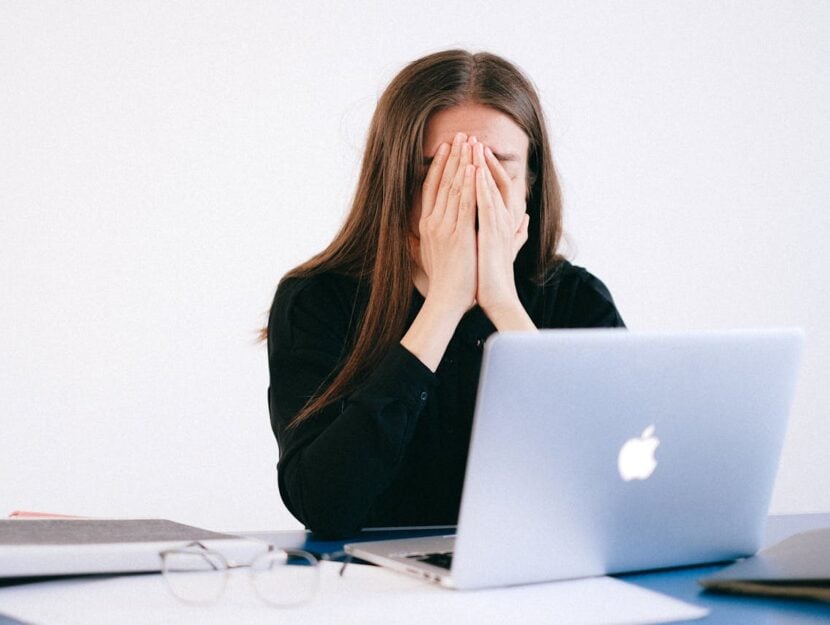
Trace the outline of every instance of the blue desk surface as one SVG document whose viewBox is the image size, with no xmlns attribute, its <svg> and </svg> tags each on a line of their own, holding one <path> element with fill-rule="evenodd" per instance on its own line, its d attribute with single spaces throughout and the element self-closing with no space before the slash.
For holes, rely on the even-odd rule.
<svg viewBox="0 0 830 625">
<path fill-rule="evenodd" d="M 650 573 L 622 575 L 618 578 L 711 609 L 710 615 L 705 619 L 690 622 L 713 624 L 742 624 L 777 625 L 830 623 L 830 604 L 801 600 L 771 599 L 712 593 L 705 591 L 695 581 L 722 568 L 726 565 L 702 566 Z M 807 530 L 830 526 L 830 514 L 807 514 L 774 516 L 769 517 L 763 547 L 770 546 L 790 536 Z"/>
<path fill-rule="evenodd" d="M 646 573 L 619 575 L 618 578 L 691 603 L 708 607 L 712 611 L 707 618 L 689 623 L 774 625 L 830 623 L 830 605 L 803 600 L 771 599 L 711 593 L 703 590 L 697 583 L 698 579 L 723 568 L 725 564 L 689 567 Z M 453 527 L 443 529 L 410 531 L 403 530 L 367 532 L 346 541 L 331 541 L 321 540 L 306 532 L 296 531 L 265 533 L 248 533 L 268 540 L 283 547 L 301 547 L 318 554 L 331 554 L 341 551 L 344 542 L 453 533 Z M 783 515 L 769 517 L 763 546 L 770 546 L 794 534 L 812 529 L 830 526 L 830 513 L 823 514 Z"/>
</svg>

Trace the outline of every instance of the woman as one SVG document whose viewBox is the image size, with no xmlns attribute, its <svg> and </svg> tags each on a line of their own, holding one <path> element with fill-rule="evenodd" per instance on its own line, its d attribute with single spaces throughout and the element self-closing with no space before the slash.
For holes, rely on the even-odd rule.
<svg viewBox="0 0 830 625">
<path fill-rule="evenodd" d="M 279 445 L 278 479 L 281 496 L 289 510 L 310 529 L 323 535 L 342 536 L 366 526 L 456 524 L 484 340 L 494 331 L 584 327 L 624 326 L 607 289 L 595 276 L 561 258 L 557 252 L 561 231 L 561 199 L 541 107 L 533 86 L 514 65 L 493 54 L 448 50 L 413 61 L 392 80 L 380 99 L 369 129 L 365 155 L 352 208 L 340 232 L 324 251 L 288 273 L 279 284 L 270 313 L 267 333 L 270 375 L 269 404 L 272 428 Z"/>
</svg>

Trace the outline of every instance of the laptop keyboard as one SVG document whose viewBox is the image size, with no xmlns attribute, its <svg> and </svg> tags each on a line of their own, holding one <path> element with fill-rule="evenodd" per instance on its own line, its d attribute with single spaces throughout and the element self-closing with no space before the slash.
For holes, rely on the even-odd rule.
<svg viewBox="0 0 830 625">
<path fill-rule="evenodd" d="M 453 552 L 449 551 L 447 552 L 440 552 L 421 554 L 413 554 L 406 556 L 406 557 L 440 567 L 449 570 L 451 567 Z"/>
</svg>

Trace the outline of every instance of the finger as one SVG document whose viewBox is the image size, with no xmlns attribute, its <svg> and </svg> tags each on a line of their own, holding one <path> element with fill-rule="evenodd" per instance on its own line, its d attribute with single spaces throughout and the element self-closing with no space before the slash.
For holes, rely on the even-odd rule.
<svg viewBox="0 0 830 625">
<path fill-rule="evenodd" d="M 462 146 L 462 154 L 459 167 L 463 167 L 468 164 L 472 164 L 473 158 L 473 151 L 475 146 L 475 142 L 465 142 Z"/>
<path fill-rule="evenodd" d="M 501 195 L 500 191 L 494 178 L 492 171 L 489 166 L 489 164 L 485 164 L 484 168 L 486 175 L 486 180 L 491 193 L 497 193 Z"/>
<path fill-rule="evenodd" d="M 458 212 L 465 179 L 466 166 L 470 159 L 469 153 L 470 149 L 469 143 L 464 142 L 461 147 L 461 151 L 460 162 L 450 188 L 443 217 L 442 222 L 449 225 L 454 230 L 458 217 Z"/>
<path fill-rule="evenodd" d="M 474 146 L 473 155 L 473 162 L 476 167 L 485 167 L 484 145 L 480 143 L 476 143 Z"/>
<path fill-rule="evenodd" d="M 502 212 L 509 213 L 504 200 L 491 172 L 489 167 L 485 164 L 484 170 L 487 186 L 490 192 L 491 198 L 494 206 L 494 210 L 498 213 Z M 513 226 L 513 222 L 511 220 L 511 227 Z"/>
<path fill-rule="evenodd" d="M 523 238 L 526 242 L 528 236 L 528 232 L 529 222 L 530 217 L 528 213 L 524 213 L 521 219 L 519 227 L 517 230 L 517 235 L 519 235 L 519 238 Z"/>
<path fill-rule="evenodd" d="M 489 146 L 483 149 L 485 160 L 493 176 L 501 194 L 505 197 L 507 197 L 511 182 L 511 178 L 500 162 L 495 156 Z"/>
<path fill-rule="evenodd" d="M 476 199 L 478 208 L 479 224 L 479 228 L 492 227 L 495 216 L 495 209 L 486 177 L 486 167 L 477 168 L 476 175 Z"/>
<path fill-rule="evenodd" d="M 527 190 L 524 188 L 525 196 L 525 202 L 520 201 L 518 197 L 512 196 L 513 186 L 514 182 L 499 160 L 495 156 L 489 147 L 485 147 L 484 150 L 485 157 L 489 170 L 495 181 L 495 185 L 499 191 L 499 195 L 512 218 L 514 224 L 517 228 L 520 223 L 526 207 Z"/>
<path fill-rule="evenodd" d="M 471 137 L 463 143 L 467 146 L 468 150 L 466 154 L 467 159 L 467 163 L 473 163 L 473 154 L 475 147 L 477 144 L 475 137 Z"/>
<path fill-rule="evenodd" d="M 517 254 L 528 240 L 529 214 L 525 213 L 522 218 L 519 228 L 514 236 L 514 261 Z"/>
<path fill-rule="evenodd" d="M 443 214 L 445 210 L 450 189 L 456 175 L 460 159 L 462 144 L 466 139 L 465 133 L 457 133 L 454 138 L 452 147 L 445 167 L 442 175 L 441 180 L 434 204 L 433 214 L 437 217 L 443 219 Z"/>
<path fill-rule="evenodd" d="M 421 218 L 429 216 L 432 212 L 434 206 L 438 188 L 450 150 L 450 145 L 443 141 L 440 145 L 433 158 L 425 178 L 422 189 L 422 207 Z"/>
<path fill-rule="evenodd" d="M 464 170 L 464 181 L 459 206 L 456 227 L 457 230 L 474 229 L 476 208 L 475 203 L 475 166 L 471 164 L 466 164 Z"/>
</svg>

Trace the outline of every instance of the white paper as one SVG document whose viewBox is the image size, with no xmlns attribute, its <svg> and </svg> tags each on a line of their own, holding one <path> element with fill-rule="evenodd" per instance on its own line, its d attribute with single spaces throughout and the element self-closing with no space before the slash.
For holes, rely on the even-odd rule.
<svg viewBox="0 0 830 625">
<path fill-rule="evenodd" d="M 281 625 L 319 623 L 362 625 L 449 623 L 454 625 L 492 623 L 525 625 L 561 623 L 588 625 L 655 623 L 702 618 L 707 610 L 616 579 L 605 577 L 506 588 L 471 591 L 448 590 L 380 567 L 350 564 L 342 577 L 338 576 L 340 564 L 322 561 L 320 591 L 311 603 L 292 608 L 275 608 L 261 602 L 251 587 L 246 573 L 243 569 L 233 574 L 223 597 L 216 604 L 196 607 L 182 604 L 169 593 L 161 575 L 128 576 L 91 580 L 75 579 L 46 582 L 0 589 L 0 612 L 39 625 L 122 625 L 235 623 Z"/>
</svg>

